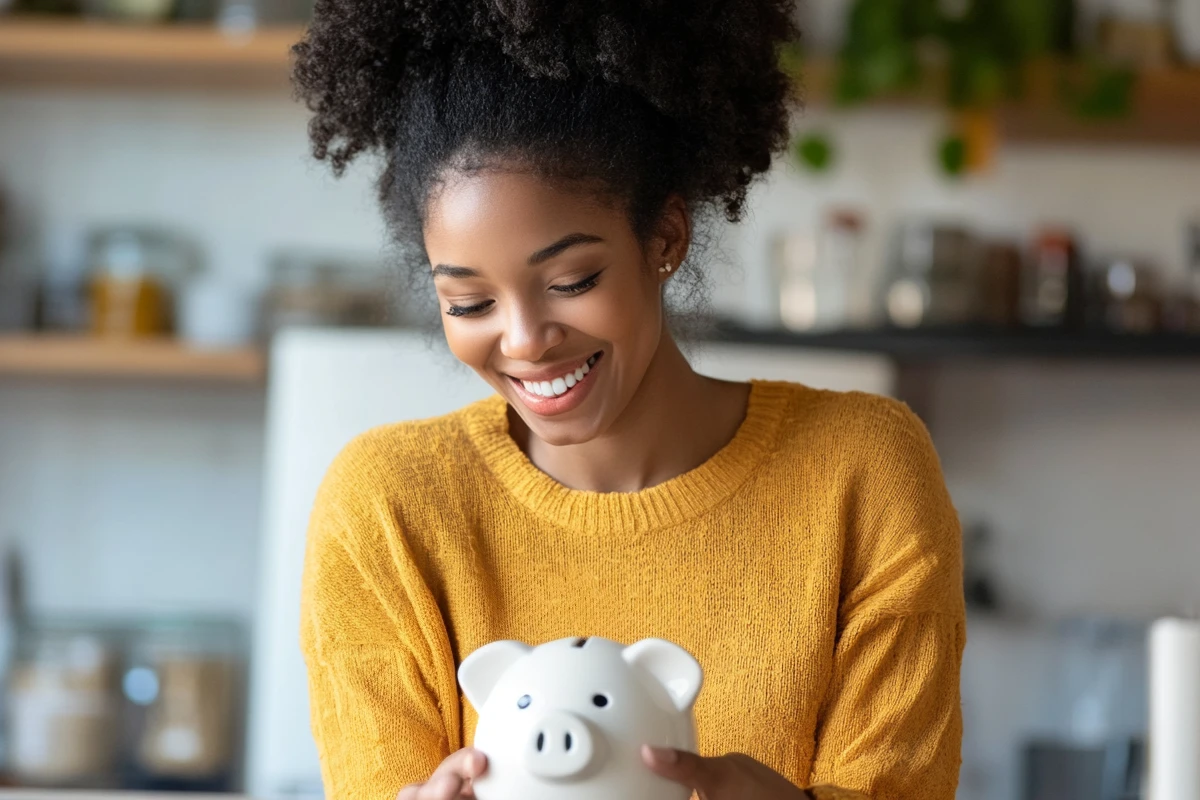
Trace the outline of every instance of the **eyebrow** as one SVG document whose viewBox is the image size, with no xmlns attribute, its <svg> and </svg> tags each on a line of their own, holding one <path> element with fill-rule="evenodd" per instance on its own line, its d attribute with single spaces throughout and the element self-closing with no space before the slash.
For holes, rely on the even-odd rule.
<svg viewBox="0 0 1200 800">
<path fill-rule="evenodd" d="M 587 244 L 600 243 L 604 241 L 601 237 L 577 232 L 565 236 L 554 243 L 534 253 L 526 261 L 531 266 L 536 266 L 552 258 L 573 247 Z"/>
<path fill-rule="evenodd" d="M 565 236 L 552 244 L 537 251 L 528 257 L 527 262 L 528 266 L 537 266 L 559 255 L 570 248 L 587 244 L 602 243 L 604 239 L 598 236 L 577 232 Z M 437 277 L 462 278 L 471 278 L 479 276 L 479 272 L 473 268 L 446 264 L 438 264 L 432 267 L 432 276 Z"/>
</svg>

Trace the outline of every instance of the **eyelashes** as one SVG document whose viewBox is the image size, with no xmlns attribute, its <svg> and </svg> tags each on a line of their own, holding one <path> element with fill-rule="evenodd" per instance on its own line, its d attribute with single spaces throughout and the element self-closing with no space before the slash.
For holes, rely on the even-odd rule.
<svg viewBox="0 0 1200 800">
<path fill-rule="evenodd" d="M 458 306 L 450 305 L 445 313 L 452 317 L 465 317 L 478 315 L 495 303 L 490 300 L 489 301 L 471 306 Z"/>
<path fill-rule="evenodd" d="M 550 290 L 566 295 L 572 295 L 579 294 L 592 288 L 596 285 L 603 270 L 593 274 L 574 284 L 563 286 L 553 286 Z"/>
<path fill-rule="evenodd" d="M 601 270 L 576 283 L 562 286 L 551 286 L 550 290 L 563 296 L 575 296 L 583 293 L 595 287 L 598 283 L 603 270 Z M 445 312 L 449 317 L 467 317 L 478 316 L 494 305 L 495 300 L 488 300 L 481 303 L 469 306 L 462 306 L 450 305 Z"/>
</svg>

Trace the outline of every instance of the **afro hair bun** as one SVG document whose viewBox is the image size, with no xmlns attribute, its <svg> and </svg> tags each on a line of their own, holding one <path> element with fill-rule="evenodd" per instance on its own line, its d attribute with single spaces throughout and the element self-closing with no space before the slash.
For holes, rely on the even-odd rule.
<svg viewBox="0 0 1200 800">
<path fill-rule="evenodd" d="M 797 38 L 791 0 L 351 0 L 316 0 L 313 21 L 304 39 L 295 46 L 294 81 L 298 95 L 314 114 L 309 127 L 314 157 L 328 161 L 337 175 L 361 152 L 379 152 L 389 157 L 406 139 L 416 101 L 412 97 L 484 53 L 508 60 L 522 77 L 570 87 L 586 82 L 616 87 L 655 110 L 670 133 L 671 158 L 676 165 L 673 189 L 693 203 L 714 202 L 731 220 L 739 217 L 750 181 L 769 168 L 773 154 L 786 146 L 792 86 L 778 66 L 778 47 Z M 480 57 L 480 69 L 495 61 Z"/>
</svg>

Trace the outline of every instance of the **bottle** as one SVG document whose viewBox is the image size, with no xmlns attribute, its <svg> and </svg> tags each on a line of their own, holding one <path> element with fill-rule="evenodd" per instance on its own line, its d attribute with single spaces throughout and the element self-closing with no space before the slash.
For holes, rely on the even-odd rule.
<svg viewBox="0 0 1200 800">
<path fill-rule="evenodd" d="M 1079 251 L 1074 238 L 1069 232 L 1058 228 L 1045 228 L 1036 237 L 1023 274 L 1021 289 L 1021 322 L 1028 327 L 1076 329 L 1082 328 L 1084 279 Z"/>
</svg>

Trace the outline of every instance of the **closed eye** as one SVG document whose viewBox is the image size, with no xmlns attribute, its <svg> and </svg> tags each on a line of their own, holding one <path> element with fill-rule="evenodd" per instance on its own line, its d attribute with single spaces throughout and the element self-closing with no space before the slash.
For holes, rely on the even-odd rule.
<svg viewBox="0 0 1200 800">
<path fill-rule="evenodd" d="M 447 308 L 446 315 L 453 317 L 464 317 L 477 316 L 485 311 L 494 304 L 494 300 L 488 300 L 481 303 L 469 306 L 459 306 L 451 305 Z"/>
<path fill-rule="evenodd" d="M 574 284 L 558 286 L 552 286 L 551 290 L 568 296 L 582 293 L 592 288 L 598 283 L 598 279 L 603 271 L 603 269 Z"/>
</svg>

